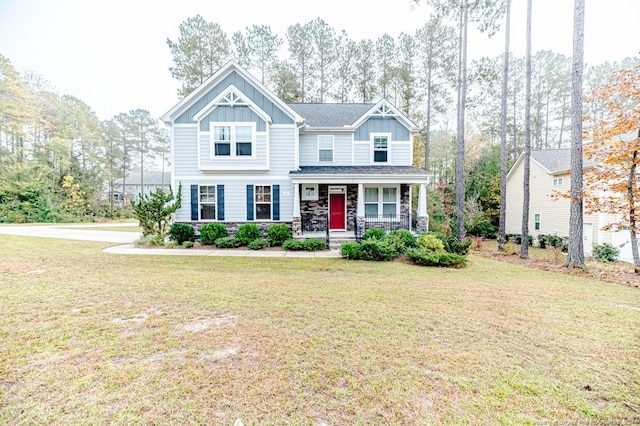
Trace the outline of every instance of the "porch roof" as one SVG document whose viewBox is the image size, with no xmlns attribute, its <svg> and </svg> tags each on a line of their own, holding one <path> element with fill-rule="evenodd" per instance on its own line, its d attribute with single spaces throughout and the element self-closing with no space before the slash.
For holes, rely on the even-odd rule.
<svg viewBox="0 0 640 426">
<path fill-rule="evenodd" d="M 294 183 L 371 183 L 375 182 L 380 183 L 394 183 L 417 184 L 428 183 L 428 175 L 425 170 L 414 166 L 386 166 L 301 166 L 298 170 L 290 171 L 289 175 Z"/>
</svg>

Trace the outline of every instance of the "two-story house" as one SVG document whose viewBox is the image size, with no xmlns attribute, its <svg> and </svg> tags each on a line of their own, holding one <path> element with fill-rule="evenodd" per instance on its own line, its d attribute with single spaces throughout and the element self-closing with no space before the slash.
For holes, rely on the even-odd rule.
<svg viewBox="0 0 640 426">
<path fill-rule="evenodd" d="M 214 221 L 223 222 L 231 231 L 244 222 L 253 222 L 264 228 L 273 223 L 288 223 L 296 235 L 325 231 L 350 232 L 383 222 L 388 227 L 426 230 L 428 222 L 426 210 L 426 186 L 428 179 L 425 170 L 412 166 L 413 152 L 412 136 L 417 130 L 415 124 L 386 100 L 373 104 L 287 104 L 234 61 L 230 61 L 161 118 L 171 127 L 173 176 L 172 184 L 175 189 L 182 182 L 182 208 L 175 213 L 175 221 L 197 225 Z M 411 223 L 411 191 L 416 184 L 419 189 L 420 206 L 417 218 Z"/>
</svg>

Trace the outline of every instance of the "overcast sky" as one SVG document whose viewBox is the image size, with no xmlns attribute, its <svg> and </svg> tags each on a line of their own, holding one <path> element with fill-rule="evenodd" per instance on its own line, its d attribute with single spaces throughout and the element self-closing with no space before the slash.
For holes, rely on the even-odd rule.
<svg viewBox="0 0 640 426">
<path fill-rule="evenodd" d="M 345 29 L 352 39 L 370 38 L 374 40 L 386 32 L 395 37 L 402 32 L 412 33 L 427 21 L 429 12 L 425 6 L 416 6 L 409 0 L 322 0 L 317 2 L 294 0 L 173 0 L 0 0 L 0 53 L 8 58 L 19 72 L 34 70 L 50 81 L 60 94 L 71 94 L 83 100 L 104 120 L 116 114 L 138 108 L 148 109 L 157 118 L 176 104 L 178 83 L 172 78 L 168 69 L 173 62 L 165 39 L 177 40 L 179 23 L 199 13 L 207 20 L 219 23 L 228 36 L 253 24 L 271 25 L 272 30 L 284 38 L 287 26 L 321 17 L 338 31 Z M 588 65 L 640 56 L 640 0 L 586 0 L 585 58 Z M 572 55 L 573 0 L 533 0 L 533 52 L 544 49 Z M 512 51 L 519 55 L 524 55 L 524 32 L 526 21 L 526 0 L 512 0 Z M 469 52 L 471 58 L 500 55 L 505 42 L 500 33 L 491 41 L 484 35 L 472 34 Z"/>
</svg>

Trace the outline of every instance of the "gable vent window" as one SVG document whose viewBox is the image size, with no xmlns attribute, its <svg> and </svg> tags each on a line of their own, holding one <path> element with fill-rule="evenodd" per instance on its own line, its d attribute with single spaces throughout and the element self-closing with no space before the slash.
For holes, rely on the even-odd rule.
<svg viewBox="0 0 640 426">
<path fill-rule="evenodd" d="M 213 125 L 213 156 L 216 157 L 249 157 L 253 155 L 254 147 L 255 127 L 253 124 L 249 125 L 247 123 L 237 124 L 229 124 L 225 123 L 224 125 Z"/>
<path fill-rule="evenodd" d="M 318 158 L 319 162 L 334 162 L 334 137 L 331 135 L 318 135 Z"/>
<path fill-rule="evenodd" d="M 388 156 L 388 140 L 387 136 L 375 136 L 373 139 L 373 161 L 377 163 L 380 162 L 387 162 Z"/>
</svg>

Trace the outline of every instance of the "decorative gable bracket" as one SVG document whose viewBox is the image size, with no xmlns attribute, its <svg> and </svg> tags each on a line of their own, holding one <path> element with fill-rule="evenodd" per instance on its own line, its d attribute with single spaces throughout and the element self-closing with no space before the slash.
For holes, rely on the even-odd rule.
<svg viewBox="0 0 640 426">
<path fill-rule="evenodd" d="M 271 117 L 243 94 L 237 87 L 231 84 L 216 97 L 201 109 L 194 117 L 194 121 L 200 121 L 215 109 L 220 106 L 227 106 L 231 107 L 238 106 L 245 106 L 249 108 L 267 123 L 272 123 Z"/>
</svg>

